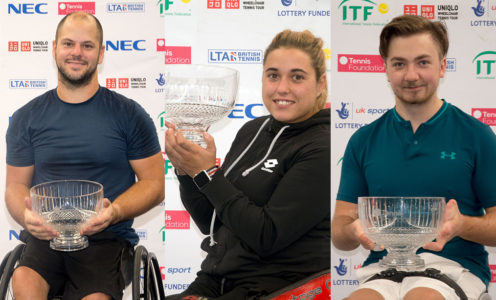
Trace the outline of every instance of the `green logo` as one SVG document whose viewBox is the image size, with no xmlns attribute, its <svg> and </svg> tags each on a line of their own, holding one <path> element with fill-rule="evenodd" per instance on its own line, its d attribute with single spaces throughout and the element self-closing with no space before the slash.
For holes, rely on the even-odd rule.
<svg viewBox="0 0 496 300">
<path fill-rule="evenodd" d="M 165 13 L 165 11 L 169 10 L 171 4 L 172 6 L 173 2 L 169 0 L 159 0 L 157 3 L 157 5 L 159 5 L 161 15 Z"/>
<path fill-rule="evenodd" d="M 496 51 L 484 51 L 475 56 L 472 62 L 472 63 L 476 63 L 476 74 L 478 78 L 485 79 L 494 79 L 495 77 L 494 65 L 496 62 L 496 57 L 493 56 L 496 55 Z M 492 56 L 490 60 L 487 56 L 489 56 L 488 55 Z"/>
<path fill-rule="evenodd" d="M 456 154 L 455 152 L 447 153 L 444 151 L 442 151 L 441 154 L 440 158 L 443 159 L 449 159 L 453 160 L 456 159 Z"/>
</svg>

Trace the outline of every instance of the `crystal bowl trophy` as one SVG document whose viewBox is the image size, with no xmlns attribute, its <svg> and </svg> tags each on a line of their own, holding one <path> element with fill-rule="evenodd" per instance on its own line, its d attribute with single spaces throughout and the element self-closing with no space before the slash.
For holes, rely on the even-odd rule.
<svg viewBox="0 0 496 300">
<path fill-rule="evenodd" d="M 225 67 L 198 65 L 168 65 L 165 70 L 165 120 L 176 125 L 176 128 L 181 130 L 185 138 L 206 148 L 202 133 L 207 130 L 211 124 L 219 120 L 230 112 L 236 100 L 238 89 L 239 71 Z"/>
<path fill-rule="evenodd" d="M 358 209 L 359 217 L 364 231 L 368 237 L 378 245 L 383 245 L 389 254 L 380 260 L 379 265 L 385 268 L 395 268 L 398 270 L 414 270 L 424 267 L 424 261 L 416 253 L 417 249 L 423 245 L 433 240 L 437 235 L 440 229 L 444 212 L 446 205 L 444 197 L 358 197 Z"/>
<path fill-rule="evenodd" d="M 83 249 L 88 246 L 88 240 L 86 236 L 81 236 L 80 231 L 85 224 L 102 209 L 103 199 L 103 186 L 96 182 L 81 180 L 60 180 L 43 183 L 33 186 L 30 190 L 33 211 L 41 217 L 48 226 L 59 233 L 59 236 L 50 241 L 50 247 L 55 250 L 62 251 L 74 251 Z"/>
</svg>

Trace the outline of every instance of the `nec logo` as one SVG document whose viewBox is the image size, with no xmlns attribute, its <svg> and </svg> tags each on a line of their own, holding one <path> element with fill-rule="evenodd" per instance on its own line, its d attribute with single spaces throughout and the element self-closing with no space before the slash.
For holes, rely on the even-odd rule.
<svg viewBox="0 0 496 300">
<path fill-rule="evenodd" d="M 254 119 L 261 116 L 261 114 L 255 114 L 252 110 L 256 107 L 263 107 L 263 104 L 259 103 L 255 103 L 253 104 L 249 104 L 245 106 L 244 104 L 235 104 L 235 106 L 232 110 L 230 114 L 229 113 L 228 118 L 235 119 L 241 119 L 245 118 L 245 116 L 250 119 Z"/>
<path fill-rule="evenodd" d="M 21 229 L 18 233 L 17 231 L 11 229 L 10 231 L 9 229 L 9 240 L 19 240 L 19 237 L 22 231 Z"/>
<path fill-rule="evenodd" d="M 144 45 L 143 44 L 147 41 L 143 40 L 134 40 L 136 41 L 130 40 L 118 40 L 114 41 L 106 41 L 106 51 L 112 50 L 117 51 L 145 51 L 146 49 Z"/>
<path fill-rule="evenodd" d="M 11 14 L 13 13 L 18 14 L 45 14 L 49 13 L 45 10 L 44 6 L 46 6 L 49 4 L 45 3 L 37 3 L 39 4 L 29 3 L 15 4 L 9 3 L 8 6 L 8 13 Z"/>
</svg>

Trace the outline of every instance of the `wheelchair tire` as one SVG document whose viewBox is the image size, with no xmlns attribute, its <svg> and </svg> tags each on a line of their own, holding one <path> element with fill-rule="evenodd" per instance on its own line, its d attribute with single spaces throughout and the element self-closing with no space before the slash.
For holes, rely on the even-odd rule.
<svg viewBox="0 0 496 300">
<path fill-rule="evenodd" d="M 9 252 L 3 260 L 1 266 L 0 264 L 1 270 L 0 287 L 0 299 L 13 299 L 13 295 L 8 295 L 13 291 L 10 291 L 10 283 L 13 272 L 17 264 L 23 250 L 26 244 L 18 244 L 13 250 Z"/>
<path fill-rule="evenodd" d="M 165 295 L 161 272 L 159 264 L 157 259 L 154 253 L 149 253 L 148 258 L 149 256 L 149 266 L 150 270 L 149 272 L 151 277 L 150 280 L 150 290 L 152 298 L 152 299 L 163 300 L 165 299 Z"/>
<path fill-rule="evenodd" d="M 145 247 L 141 246 L 137 246 L 135 250 L 134 256 L 134 260 L 132 286 L 132 299 L 135 300 L 143 299 L 147 300 L 151 299 L 150 296 L 149 279 L 148 252 Z M 143 272 L 140 271 L 143 270 Z"/>
</svg>

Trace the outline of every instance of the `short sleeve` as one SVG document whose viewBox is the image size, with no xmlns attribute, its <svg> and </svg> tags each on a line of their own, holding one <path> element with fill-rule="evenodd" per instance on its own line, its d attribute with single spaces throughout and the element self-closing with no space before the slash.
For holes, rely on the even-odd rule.
<svg viewBox="0 0 496 300">
<path fill-rule="evenodd" d="M 484 208 L 496 206 L 496 136 L 490 127 L 486 125 L 481 131 L 480 142 L 479 140 L 480 145 L 477 152 L 474 174 L 472 184 L 477 197 L 481 201 Z"/>
<path fill-rule="evenodd" d="M 368 188 L 363 169 L 361 165 L 360 158 L 361 156 L 359 152 L 360 148 L 355 145 L 361 145 L 356 141 L 360 139 L 360 136 L 357 131 L 350 139 L 348 142 L 342 162 L 342 167 L 341 172 L 340 183 L 337 195 L 337 200 L 340 200 L 353 203 L 357 203 L 358 196 L 368 196 Z"/>
<path fill-rule="evenodd" d="M 19 167 L 29 166 L 34 164 L 34 152 L 29 131 L 29 118 L 24 117 L 25 114 L 18 111 L 11 117 L 6 135 L 7 152 L 6 159 L 7 164 Z"/>
<path fill-rule="evenodd" d="M 151 118 L 145 110 L 137 103 L 133 101 L 134 107 L 129 117 L 127 142 L 128 144 L 128 151 L 127 155 L 129 160 L 133 160 L 145 158 L 155 154 L 161 150 L 157 135 L 156 128 Z"/>
</svg>

